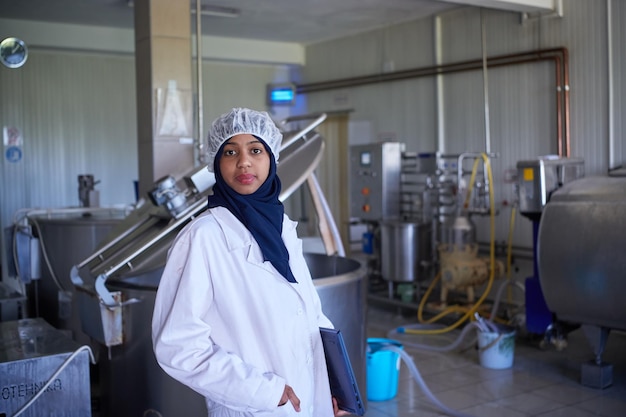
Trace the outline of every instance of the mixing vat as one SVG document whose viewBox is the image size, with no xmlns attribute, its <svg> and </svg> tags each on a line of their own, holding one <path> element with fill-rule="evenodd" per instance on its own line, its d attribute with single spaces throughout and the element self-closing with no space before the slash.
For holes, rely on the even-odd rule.
<svg viewBox="0 0 626 417">
<path fill-rule="evenodd" d="M 70 271 L 73 265 L 93 252 L 106 235 L 110 233 L 123 219 L 126 213 L 120 210 L 102 209 L 98 211 L 86 211 L 82 213 L 63 213 L 55 214 L 53 210 L 48 214 L 33 216 L 28 219 L 35 227 L 39 237 L 43 255 L 41 279 L 28 287 L 31 311 L 58 329 L 70 331 L 73 338 L 80 343 L 87 344 L 90 338 L 82 333 L 80 319 L 74 299 L 74 286 L 70 279 Z"/>
<path fill-rule="evenodd" d="M 177 416 L 206 416 L 206 408 L 202 397 L 170 377 L 160 369 L 153 354 L 151 339 L 151 317 L 162 267 L 140 275 L 126 277 L 109 283 L 111 290 L 123 292 L 125 299 L 138 298 L 142 302 L 124 307 L 124 345 L 111 347 L 111 357 L 107 360 L 108 351 L 103 347 L 99 369 L 101 414 L 120 417 L 148 415 L 148 410 L 156 410 L 162 417 Z M 305 254 L 324 311 L 336 327 L 342 330 L 357 379 L 363 396 L 366 385 L 366 318 L 365 314 L 367 284 L 365 280 L 365 270 L 358 261 L 341 257 L 318 254 Z"/>
</svg>

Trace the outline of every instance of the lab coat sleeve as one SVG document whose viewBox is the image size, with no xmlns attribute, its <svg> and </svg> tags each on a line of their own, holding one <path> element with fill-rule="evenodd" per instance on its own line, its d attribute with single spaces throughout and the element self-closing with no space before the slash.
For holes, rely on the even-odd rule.
<svg viewBox="0 0 626 417">
<path fill-rule="evenodd" d="M 239 357 L 226 351 L 211 341 L 211 325 L 205 320 L 213 298 L 211 282 L 207 266 L 210 249 L 189 231 L 183 231 L 177 238 L 170 250 L 157 293 L 152 323 L 153 346 L 155 355 L 159 364 L 166 373 L 206 397 L 236 411 L 271 411 L 277 407 L 285 387 L 286 380 L 272 373 L 264 372 L 243 362 Z"/>
</svg>

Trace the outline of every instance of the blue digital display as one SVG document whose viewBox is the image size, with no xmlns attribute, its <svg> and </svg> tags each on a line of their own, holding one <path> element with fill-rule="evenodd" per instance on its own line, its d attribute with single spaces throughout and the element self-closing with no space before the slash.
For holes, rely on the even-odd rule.
<svg viewBox="0 0 626 417">
<path fill-rule="evenodd" d="M 291 84 L 269 84 L 267 87 L 268 95 L 267 100 L 269 105 L 291 105 L 295 104 L 296 94 L 295 85 Z"/>
<path fill-rule="evenodd" d="M 294 98 L 295 94 L 293 90 L 292 89 L 288 89 L 284 88 L 286 89 L 277 89 L 272 91 L 271 93 L 271 97 L 272 101 L 277 102 L 291 102 Z"/>
</svg>

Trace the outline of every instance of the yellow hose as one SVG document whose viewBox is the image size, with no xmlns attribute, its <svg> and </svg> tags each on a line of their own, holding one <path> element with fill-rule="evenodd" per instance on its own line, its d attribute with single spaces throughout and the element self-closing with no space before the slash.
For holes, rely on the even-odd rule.
<svg viewBox="0 0 626 417">
<path fill-rule="evenodd" d="M 507 288 L 507 299 L 510 305 L 512 302 L 512 289 L 510 285 L 511 277 L 512 251 L 513 236 L 514 230 L 516 210 L 516 205 L 512 205 L 511 214 L 509 226 L 509 232 L 507 250 L 506 278 L 509 284 Z"/>
<path fill-rule="evenodd" d="M 422 297 L 422 298 L 418 307 L 418 321 L 421 323 L 426 323 L 423 318 L 423 314 L 422 316 L 424 306 L 434 287 L 441 277 L 441 272 L 439 272 L 435 277 Z"/>
<path fill-rule="evenodd" d="M 491 290 L 495 277 L 495 202 L 493 190 L 493 178 L 490 163 L 486 153 L 481 154 L 488 175 L 490 208 L 490 274 L 487 287 L 477 302 L 455 323 L 447 327 L 438 329 L 403 329 L 406 334 L 440 334 L 448 332 L 457 328 L 468 319 L 470 319 L 484 301 Z M 439 317 L 448 314 L 453 310 L 458 311 L 456 307 L 450 307 L 436 317 Z M 424 301 L 427 298 L 425 294 L 420 305 L 419 316 L 421 316 L 421 308 Z M 476 162 L 472 171 L 472 179 L 474 179 Z M 432 291 L 433 283 L 428 289 Z M 466 200 L 469 201 L 469 195 Z"/>
<path fill-rule="evenodd" d="M 466 198 L 464 202 L 463 209 L 467 210 L 469 206 L 469 202 L 473 188 L 474 183 L 477 169 L 480 159 L 476 158 L 474 162 L 473 167 L 471 173 L 470 180 L 468 185 L 468 189 L 466 194 Z M 462 169 L 462 167 L 459 168 Z"/>
<path fill-rule="evenodd" d="M 427 320 L 423 319 L 423 311 L 425 304 L 434 288 L 436 283 L 440 280 L 441 276 L 441 272 L 439 272 L 433 280 L 424 294 L 422 298 L 418 307 L 418 321 L 423 324 L 429 324 L 433 323 L 446 316 L 455 313 L 464 312 L 468 311 L 469 307 L 463 306 L 451 306 L 447 308 L 435 316 Z M 474 320 L 473 316 L 471 319 Z"/>
</svg>

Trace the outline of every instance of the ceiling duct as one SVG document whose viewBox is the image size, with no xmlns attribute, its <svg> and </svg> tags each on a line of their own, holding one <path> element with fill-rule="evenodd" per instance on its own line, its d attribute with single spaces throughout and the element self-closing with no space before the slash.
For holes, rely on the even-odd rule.
<svg viewBox="0 0 626 417">
<path fill-rule="evenodd" d="M 200 4 L 200 14 L 203 16 L 219 17 L 232 18 L 238 18 L 241 12 L 238 8 L 219 6 L 214 5 L 210 5 Z M 196 13 L 196 6 L 192 3 L 191 11 L 192 15 Z"/>
<path fill-rule="evenodd" d="M 558 7 L 559 9 L 562 0 L 438 0 L 444 2 L 470 6 L 475 6 L 494 9 L 511 11 L 525 13 L 537 13 L 554 12 Z"/>
<path fill-rule="evenodd" d="M 200 4 L 200 14 L 203 16 L 219 17 L 232 18 L 236 18 L 240 16 L 241 12 L 239 9 L 232 7 L 228 7 L 216 5 L 204 4 Z M 191 13 L 196 15 L 196 3 L 191 3 Z M 134 9 L 134 0 L 127 0 L 127 6 Z"/>
</svg>

